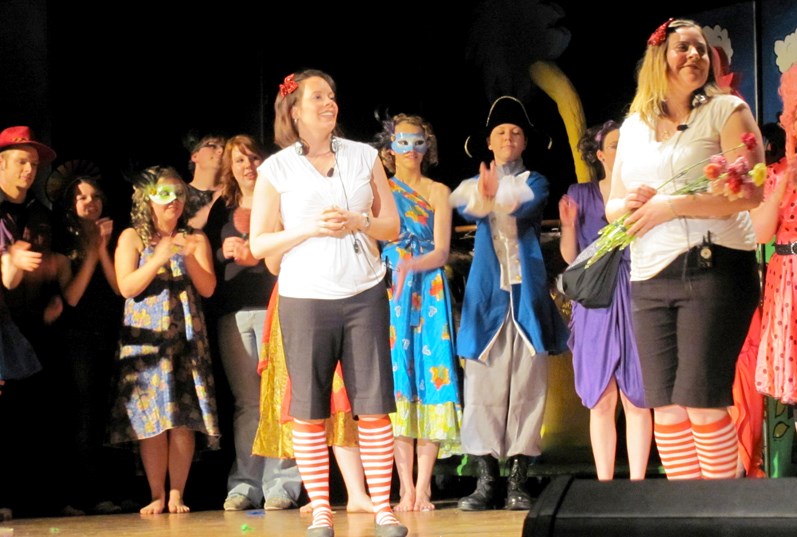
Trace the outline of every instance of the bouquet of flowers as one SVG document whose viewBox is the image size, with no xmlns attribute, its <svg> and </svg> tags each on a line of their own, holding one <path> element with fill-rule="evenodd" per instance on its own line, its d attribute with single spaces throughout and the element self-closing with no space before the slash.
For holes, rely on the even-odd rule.
<svg viewBox="0 0 797 537">
<path fill-rule="evenodd" d="M 714 195 L 723 195 L 732 200 L 750 197 L 766 180 L 766 166 L 760 162 L 751 168 L 745 156 L 739 157 L 730 165 L 723 154 L 746 147 L 749 151 L 757 146 L 754 133 L 744 133 L 741 144 L 689 166 L 657 187 L 657 191 L 686 175 L 689 171 L 703 164 L 703 175 L 691 182 L 675 189 L 672 193 L 676 195 L 687 194 L 708 193 Z M 596 243 L 597 249 L 586 265 L 588 267 L 609 252 L 617 248 L 623 249 L 633 241 L 634 237 L 629 234 L 624 221 L 632 214 L 629 212 L 605 226 L 599 232 L 599 237 Z"/>
</svg>

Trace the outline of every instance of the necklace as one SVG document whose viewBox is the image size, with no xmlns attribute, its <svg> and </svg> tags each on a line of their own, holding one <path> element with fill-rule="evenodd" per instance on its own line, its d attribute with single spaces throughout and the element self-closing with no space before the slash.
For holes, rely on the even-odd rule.
<svg viewBox="0 0 797 537">
<path fill-rule="evenodd" d="M 660 118 L 657 124 L 658 137 L 659 141 L 663 142 L 671 138 L 677 132 L 683 132 L 688 129 L 688 123 L 689 116 L 686 116 L 682 121 L 678 122 L 668 118 Z"/>
<path fill-rule="evenodd" d="M 166 237 L 173 237 L 176 235 L 177 231 L 176 229 L 168 233 L 163 233 L 162 231 L 158 230 L 154 234 L 153 238 L 157 243 L 161 240 Z"/>
<path fill-rule="evenodd" d="M 669 113 L 658 118 L 657 125 L 657 130 L 658 140 L 662 142 L 667 140 L 674 136 L 676 132 L 683 132 L 689 128 L 688 123 L 693 109 L 689 108 L 684 115 L 678 118 Z"/>
</svg>

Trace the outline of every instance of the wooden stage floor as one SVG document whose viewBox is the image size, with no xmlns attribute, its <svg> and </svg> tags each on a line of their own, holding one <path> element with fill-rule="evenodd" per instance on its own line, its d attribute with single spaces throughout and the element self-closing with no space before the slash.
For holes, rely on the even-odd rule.
<svg viewBox="0 0 797 537">
<path fill-rule="evenodd" d="M 0 537 L 170 537 L 175 536 L 198 537 L 304 537 L 306 527 L 310 522 L 310 516 L 300 516 L 298 510 L 264 512 L 260 510 L 239 512 L 203 511 L 180 515 L 164 515 L 146 516 L 130 514 L 60 518 L 17 519 L 0 523 Z M 409 537 L 475 536 L 520 537 L 527 512 L 496 510 L 481 512 L 463 512 L 456 509 L 456 501 L 439 502 L 434 512 L 400 513 L 397 517 L 410 528 Z M 335 516 L 336 537 L 373 537 L 373 514 L 346 514 L 344 508 L 337 508 Z"/>
</svg>

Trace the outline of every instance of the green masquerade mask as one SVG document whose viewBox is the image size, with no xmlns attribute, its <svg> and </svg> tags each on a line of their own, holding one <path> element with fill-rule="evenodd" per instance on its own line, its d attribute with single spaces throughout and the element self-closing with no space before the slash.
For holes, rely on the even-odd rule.
<svg viewBox="0 0 797 537">
<path fill-rule="evenodd" d="M 167 184 L 162 184 L 160 185 L 154 185 L 149 188 L 148 195 L 149 199 L 154 203 L 160 205 L 166 205 L 178 199 L 183 199 L 183 189 L 177 185 Z"/>
</svg>

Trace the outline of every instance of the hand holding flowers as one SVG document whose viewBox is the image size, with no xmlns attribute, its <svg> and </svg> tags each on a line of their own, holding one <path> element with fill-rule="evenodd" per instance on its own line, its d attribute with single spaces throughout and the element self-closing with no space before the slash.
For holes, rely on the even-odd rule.
<svg viewBox="0 0 797 537">
<path fill-rule="evenodd" d="M 707 193 L 717 196 L 724 195 L 730 200 L 750 198 L 766 179 L 766 166 L 761 162 L 751 168 L 746 158 L 742 156 L 729 165 L 724 155 L 729 152 L 744 148 L 751 150 L 756 147 L 756 136 L 751 133 L 744 133 L 739 145 L 689 166 L 654 189 L 648 186 L 644 186 L 629 194 L 625 205 L 630 211 L 600 230 L 596 252 L 587 264 L 587 268 L 607 253 L 616 248 L 624 248 L 630 244 L 637 234 L 661 222 L 652 217 L 646 222 L 641 220 L 630 225 L 627 221 L 636 209 L 652 201 L 656 193 L 661 192 L 664 187 L 680 179 L 697 166 L 704 165 L 703 173 L 700 177 L 669 192 L 670 195 L 677 195 Z M 678 216 L 672 204 L 667 200 L 668 206 L 661 211 L 671 211 L 669 217 Z"/>
</svg>

